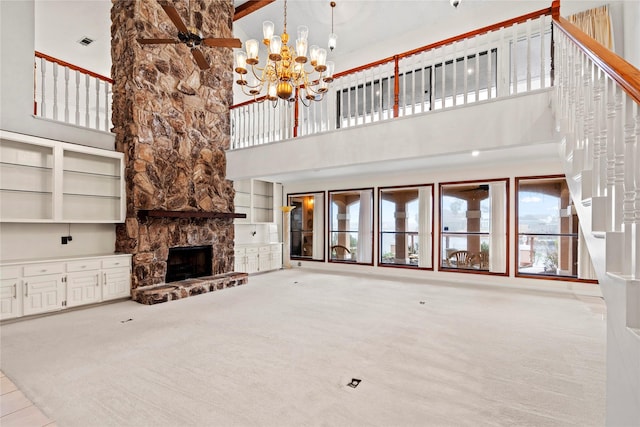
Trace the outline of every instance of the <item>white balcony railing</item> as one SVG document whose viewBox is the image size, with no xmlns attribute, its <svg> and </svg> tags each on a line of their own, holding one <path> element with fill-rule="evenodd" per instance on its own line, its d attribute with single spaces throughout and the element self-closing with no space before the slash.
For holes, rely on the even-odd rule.
<svg viewBox="0 0 640 427">
<path fill-rule="evenodd" d="M 35 82 L 34 105 L 34 115 L 44 118 L 97 130 L 108 132 L 111 128 L 112 85 L 113 81 L 109 78 L 97 74 L 41 53 L 36 52 L 34 74 Z"/>
<path fill-rule="evenodd" d="M 248 102 L 234 106 L 231 111 L 231 149 L 245 148 L 295 137 L 314 134 L 443 109 L 536 90 L 552 86 L 552 43 L 551 20 L 551 7 L 459 36 L 338 74 L 322 101 L 312 102 L 308 107 L 294 103 Z"/>
</svg>

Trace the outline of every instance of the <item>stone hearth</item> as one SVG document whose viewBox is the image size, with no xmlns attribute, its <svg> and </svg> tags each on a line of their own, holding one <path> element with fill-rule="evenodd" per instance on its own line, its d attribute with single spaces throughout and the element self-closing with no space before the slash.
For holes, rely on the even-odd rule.
<svg viewBox="0 0 640 427">
<path fill-rule="evenodd" d="M 136 38 L 164 38 L 177 33 L 174 25 L 157 1 L 118 0 L 112 3 L 112 33 L 113 123 L 117 150 L 124 153 L 127 202 L 126 223 L 116 225 L 116 251 L 132 254 L 132 286 L 134 298 L 139 301 L 149 294 L 158 301 L 196 294 L 228 281 L 234 265 L 234 230 L 232 218 L 223 216 L 203 218 L 196 214 L 209 213 L 229 214 L 234 212 L 234 192 L 232 183 L 226 179 L 226 151 L 230 142 L 230 121 L 229 108 L 232 104 L 233 54 L 231 49 L 223 48 L 200 47 L 211 68 L 203 71 L 197 66 L 188 47 L 182 44 L 140 45 Z M 232 37 L 233 1 L 174 0 L 169 3 L 174 6 L 184 22 L 191 21 L 205 36 Z M 169 248 L 212 245 L 212 277 L 194 284 L 189 280 L 164 287 Z M 144 211 L 192 212 L 194 217 L 154 217 L 138 215 Z M 246 278 L 234 281 L 234 285 L 246 282 Z"/>
<path fill-rule="evenodd" d="M 133 299 L 138 302 L 150 305 L 188 297 L 236 286 L 246 284 L 248 280 L 248 273 L 231 272 L 219 275 L 185 280 L 168 284 L 138 287 L 133 292 Z"/>
</svg>

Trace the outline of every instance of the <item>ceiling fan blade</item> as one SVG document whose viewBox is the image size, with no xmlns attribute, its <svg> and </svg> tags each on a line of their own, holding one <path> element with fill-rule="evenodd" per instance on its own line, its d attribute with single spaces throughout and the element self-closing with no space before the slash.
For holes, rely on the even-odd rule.
<svg viewBox="0 0 640 427">
<path fill-rule="evenodd" d="M 239 48 L 243 45 L 240 40 L 236 38 L 204 38 L 201 42 L 207 46 L 214 47 L 220 47 Z"/>
<path fill-rule="evenodd" d="M 194 58 L 197 64 L 202 70 L 206 70 L 210 68 L 209 64 L 205 58 L 203 53 L 199 50 L 192 47 L 191 51 Z"/>
<path fill-rule="evenodd" d="M 142 39 L 138 38 L 137 41 L 141 44 L 176 44 L 180 43 L 180 41 L 175 39 Z"/>
<path fill-rule="evenodd" d="M 180 32 L 187 34 L 189 32 L 186 25 L 185 25 L 176 9 L 171 5 L 165 3 L 161 3 L 161 6 L 167 14 L 171 20 Z"/>
</svg>

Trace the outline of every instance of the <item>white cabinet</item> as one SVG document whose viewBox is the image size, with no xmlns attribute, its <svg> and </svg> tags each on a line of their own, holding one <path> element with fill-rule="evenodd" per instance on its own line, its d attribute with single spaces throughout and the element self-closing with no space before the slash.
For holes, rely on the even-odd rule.
<svg viewBox="0 0 640 427">
<path fill-rule="evenodd" d="M 0 319 L 5 319 L 48 312 L 75 306 L 97 303 L 102 301 L 130 296 L 131 255 L 122 254 L 66 259 L 47 260 L 47 262 L 27 261 L 6 263 L 0 266 Z"/>
<path fill-rule="evenodd" d="M 63 280 L 63 274 L 46 274 L 44 275 L 25 277 L 23 279 L 24 298 L 23 301 L 23 315 L 28 315 L 41 313 L 60 309 L 63 307 L 65 291 Z"/>
<path fill-rule="evenodd" d="M 282 244 L 278 243 L 268 244 L 244 245 L 235 248 L 234 255 L 235 255 L 234 270 L 240 272 L 252 273 L 270 271 L 282 268 Z"/>
<path fill-rule="evenodd" d="M 236 219 L 236 223 L 271 223 L 275 222 L 275 216 L 278 211 L 278 196 L 281 191 L 281 185 L 273 182 L 252 179 L 234 181 L 234 188 L 236 192 L 234 202 L 236 213 L 243 213 L 247 215 L 247 218 Z"/>
<path fill-rule="evenodd" d="M 8 319 L 19 316 L 20 308 L 22 305 L 22 289 L 19 277 L 18 268 L 14 267 L 0 269 L 0 320 Z"/>
<path fill-rule="evenodd" d="M 0 130 L 0 222 L 23 222 L 112 223 L 124 221 L 126 205 L 125 198 L 123 153 L 99 149 Z"/>
<path fill-rule="evenodd" d="M 108 268 L 103 270 L 103 299 L 108 300 L 130 296 L 131 291 L 130 286 L 130 267 L 117 267 L 115 268 Z"/>
</svg>

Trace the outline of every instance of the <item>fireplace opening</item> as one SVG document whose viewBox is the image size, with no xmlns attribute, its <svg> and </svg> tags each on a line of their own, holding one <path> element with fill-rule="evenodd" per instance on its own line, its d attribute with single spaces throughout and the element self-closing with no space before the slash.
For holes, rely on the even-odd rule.
<svg viewBox="0 0 640 427">
<path fill-rule="evenodd" d="M 170 248 L 167 263 L 167 272 L 165 282 L 167 283 L 194 278 L 212 275 L 212 246 L 198 246 L 194 247 L 180 247 Z"/>
</svg>

